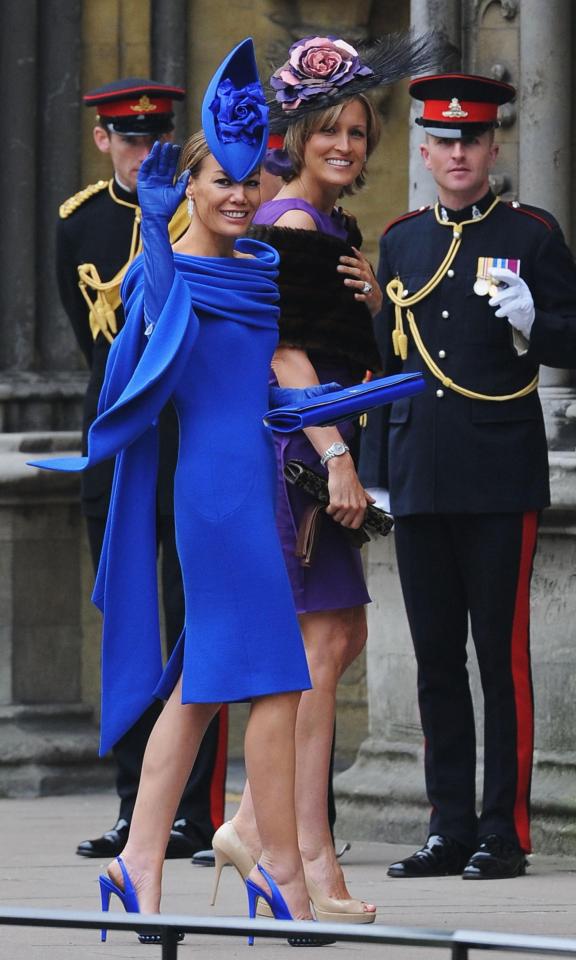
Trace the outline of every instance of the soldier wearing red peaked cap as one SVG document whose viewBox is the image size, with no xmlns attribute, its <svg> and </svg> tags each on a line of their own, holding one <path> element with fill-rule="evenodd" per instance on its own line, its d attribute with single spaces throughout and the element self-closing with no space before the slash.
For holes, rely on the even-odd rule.
<svg viewBox="0 0 576 960">
<path fill-rule="evenodd" d="M 504 202 L 491 191 L 490 175 L 497 158 L 498 107 L 514 98 L 514 87 L 486 77 L 452 73 L 419 78 L 410 84 L 411 96 L 424 104 L 416 123 L 424 129 L 421 157 L 437 185 L 438 202 L 390 223 L 381 240 L 378 280 L 388 296 L 377 330 L 386 373 L 423 370 L 430 388 L 418 396 L 398 401 L 391 407 L 388 430 L 388 479 L 395 524 L 398 565 L 418 666 L 418 693 L 425 744 L 425 776 L 431 812 L 428 841 L 421 850 L 388 868 L 390 877 L 415 877 L 460 874 L 466 879 L 499 879 L 523 875 L 530 846 L 530 789 L 533 749 L 533 702 L 529 650 L 530 584 L 540 512 L 550 503 L 547 448 L 542 411 L 537 391 L 539 364 L 568 368 L 576 365 L 576 265 L 552 214 L 517 202 Z M 478 660 L 484 695 L 484 790 L 477 816 L 475 723 L 466 665 L 469 622 Z M 362 479 L 369 485 L 384 485 L 384 431 L 371 424 Z"/>
<path fill-rule="evenodd" d="M 84 402 L 83 431 L 84 444 L 96 411 L 111 342 L 125 323 L 119 288 L 129 265 L 141 249 L 140 231 L 141 215 L 136 188 L 138 170 L 155 140 L 171 138 L 174 125 L 174 102 L 183 100 L 186 92 L 181 87 L 138 77 L 121 78 L 84 94 L 83 103 L 97 111 L 93 137 L 97 149 L 111 158 L 112 176 L 89 185 L 62 203 L 57 230 L 56 268 L 61 300 L 91 374 Z M 200 849 L 210 846 L 212 835 L 223 819 L 226 745 L 226 716 L 211 723 L 173 826 L 167 852 L 168 857 L 190 857 Z M 158 484 L 158 534 L 162 558 L 162 574 L 167 647 L 170 651 L 181 633 L 183 618 L 183 593 L 174 535 L 173 502 L 173 479 L 178 447 L 178 428 L 174 411 L 168 406 L 160 416 L 161 463 Z M 125 845 L 137 791 L 143 754 L 159 709 L 153 705 L 115 747 L 116 784 L 120 802 L 118 820 L 112 828 L 99 837 L 79 843 L 76 853 L 85 857 L 108 858 L 119 854 Z M 82 475 L 81 502 L 95 569 L 99 562 L 111 492 L 114 462 L 106 461 L 90 468 Z M 184 203 L 170 224 L 172 240 L 183 234 L 190 220 Z"/>
<path fill-rule="evenodd" d="M 184 100 L 185 92 L 183 88 L 141 78 L 130 77 L 112 82 L 88 92 L 82 98 L 85 106 L 97 108 L 99 122 L 110 131 L 124 136 L 155 135 L 159 136 L 173 131 L 173 101 Z"/>
<path fill-rule="evenodd" d="M 412 81 L 409 87 L 410 96 L 424 103 L 422 115 L 416 119 L 416 123 L 428 133 L 437 137 L 445 137 L 453 139 L 476 135 L 498 126 L 498 107 L 515 98 L 515 88 L 509 84 L 480 76 L 451 73 L 419 78 Z"/>
</svg>

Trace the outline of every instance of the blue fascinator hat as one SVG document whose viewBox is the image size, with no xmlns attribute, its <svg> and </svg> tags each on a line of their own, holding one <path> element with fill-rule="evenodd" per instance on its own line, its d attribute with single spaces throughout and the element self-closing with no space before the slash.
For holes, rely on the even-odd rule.
<svg viewBox="0 0 576 960">
<path fill-rule="evenodd" d="M 235 182 L 243 181 L 260 163 L 266 151 L 268 134 L 268 109 L 258 75 L 252 38 L 247 38 L 235 47 L 218 67 L 209 84 L 202 102 L 202 126 L 210 150 L 222 167 Z"/>
</svg>

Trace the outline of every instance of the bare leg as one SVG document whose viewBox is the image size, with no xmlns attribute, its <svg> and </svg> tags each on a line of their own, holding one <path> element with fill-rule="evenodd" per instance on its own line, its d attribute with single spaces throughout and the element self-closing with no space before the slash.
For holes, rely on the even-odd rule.
<svg viewBox="0 0 576 960">
<path fill-rule="evenodd" d="M 342 870 L 336 858 L 327 815 L 327 799 L 330 756 L 336 709 L 336 692 L 338 681 L 346 669 L 360 653 L 365 643 L 367 630 L 364 607 L 303 614 L 300 619 L 314 689 L 303 693 L 297 719 L 296 736 L 297 765 L 296 788 L 296 807 L 300 848 L 306 873 L 325 896 L 341 899 L 349 898 Z"/>
<path fill-rule="evenodd" d="M 276 881 L 294 917 L 300 919 L 310 918 L 311 914 L 299 850 L 294 800 L 295 760 L 295 727 L 300 693 L 289 693 L 259 698 L 253 702 L 246 732 L 245 749 L 247 772 L 253 800 L 256 823 L 262 846 L 260 861 Z M 250 876 L 260 887 L 267 887 L 262 876 L 255 867 Z"/>
<path fill-rule="evenodd" d="M 325 896 L 341 899 L 349 898 L 341 868 L 335 856 L 327 814 L 327 797 L 330 755 L 334 724 L 337 683 L 344 672 L 362 650 L 366 639 L 366 622 L 364 608 L 357 608 L 306 614 L 300 618 L 314 689 L 302 693 L 297 719 L 296 734 L 297 771 L 296 776 L 296 809 L 300 850 L 306 872 Z M 250 787 L 247 783 L 238 811 L 233 819 L 237 833 L 256 861 L 260 854 L 260 838 L 255 819 Z M 373 905 L 367 903 L 364 909 L 373 910 Z"/>
<path fill-rule="evenodd" d="M 221 704 L 181 704 L 181 678 L 180 678 L 151 733 L 145 753 L 137 798 L 127 843 L 121 855 L 136 889 L 142 914 L 159 912 L 162 870 L 166 848 L 175 814 L 207 726 Z M 109 876 L 122 888 L 122 876 L 118 864 L 114 861 L 108 867 Z"/>
<path fill-rule="evenodd" d="M 262 848 L 258 829 L 255 816 L 249 781 L 247 778 L 239 807 L 233 818 L 233 822 L 236 830 L 244 845 L 249 851 L 255 861 L 259 860 Z"/>
</svg>

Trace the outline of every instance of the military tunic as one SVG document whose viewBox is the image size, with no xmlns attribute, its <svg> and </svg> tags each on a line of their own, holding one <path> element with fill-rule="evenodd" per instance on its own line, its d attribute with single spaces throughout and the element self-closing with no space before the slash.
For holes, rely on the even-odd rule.
<svg viewBox="0 0 576 960">
<path fill-rule="evenodd" d="M 413 308 L 414 317 L 428 351 L 444 373 L 455 382 L 479 393 L 501 395 L 514 393 L 534 379 L 540 364 L 567 368 L 576 366 L 576 272 L 573 258 L 552 215 L 533 207 L 516 207 L 500 201 L 486 218 L 473 220 L 471 208 L 446 214 L 451 222 L 465 222 L 461 246 L 451 267 L 433 292 Z M 391 335 L 395 310 L 390 303 L 377 321 L 377 334 L 386 372 L 422 370 L 430 386 L 426 393 L 394 403 L 390 411 L 390 445 L 389 449 L 391 505 L 396 516 L 418 513 L 519 511 L 541 509 L 549 504 L 547 448 L 540 402 L 536 391 L 518 399 L 492 402 L 459 396 L 430 374 L 409 335 L 409 352 L 405 363 L 393 354 Z M 383 288 L 397 275 L 411 294 L 422 287 L 440 265 L 452 238 L 453 228 L 438 219 L 433 208 L 427 208 L 394 222 L 381 237 L 379 279 Z M 488 298 L 473 293 L 477 263 L 480 256 L 515 258 L 521 260 L 521 274 L 534 296 L 536 316 L 527 353 L 519 357 L 513 347 L 511 326 L 488 305 Z M 365 468 L 372 482 L 387 485 L 375 458 Z M 490 194 L 475 205 L 480 214 L 487 210 L 494 198 Z"/>
<path fill-rule="evenodd" d="M 114 180 L 99 182 L 63 204 L 57 230 L 56 265 L 60 296 L 80 347 L 90 370 L 89 382 L 84 402 L 83 419 L 83 454 L 88 430 L 95 417 L 111 341 L 124 324 L 123 308 L 119 301 L 115 312 L 114 329 L 108 329 L 108 335 L 100 331 L 94 338 L 89 321 L 89 307 L 79 288 L 78 267 L 82 264 L 94 264 L 102 281 L 111 281 L 126 264 L 134 236 L 139 250 L 139 225 L 140 215 L 136 195 L 125 190 Z M 173 515 L 172 492 L 172 479 L 175 467 L 178 438 L 176 418 L 171 409 L 163 413 L 161 435 L 162 451 L 158 491 L 158 508 L 160 516 L 167 517 Z M 114 463 L 110 461 L 91 468 L 82 477 L 82 509 L 85 516 L 105 518 L 107 514 Z M 93 291 L 88 291 L 91 300 L 95 299 Z"/>
</svg>

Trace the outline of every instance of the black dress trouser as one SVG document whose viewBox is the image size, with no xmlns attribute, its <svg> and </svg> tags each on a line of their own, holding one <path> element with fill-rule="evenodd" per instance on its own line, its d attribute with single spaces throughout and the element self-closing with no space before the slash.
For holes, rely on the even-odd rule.
<svg viewBox="0 0 576 960">
<path fill-rule="evenodd" d="M 210 847 L 214 831 L 224 820 L 226 766 L 227 762 L 227 707 L 223 706 L 210 724 L 205 734 L 193 769 L 184 791 L 175 819 L 186 818 L 197 831 L 199 846 Z M 113 750 L 117 768 L 116 788 L 120 801 L 119 817 L 130 822 L 137 793 L 143 756 L 150 733 L 163 707 L 159 701 L 151 706 L 118 742 Z M 180 567 L 176 547 L 173 517 L 160 517 L 158 521 L 158 538 L 161 549 L 161 576 L 163 605 L 165 618 L 167 656 L 171 653 L 182 631 L 184 620 L 184 597 Z M 96 571 L 101 551 L 105 528 L 105 518 L 86 517 L 92 559 Z"/>
<path fill-rule="evenodd" d="M 474 850 L 480 837 L 496 833 L 530 851 L 530 790 L 533 748 L 533 702 L 529 642 L 529 594 L 539 515 L 533 512 L 524 514 L 434 514 L 397 517 L 394 524 L 399 573 L 418 666 L 418 696 L 425 743 L 425 769 L 427 793 L 431 804 L 430 833 L 449 836 Z M 481 811 L 477 816 L 475 792 L 476 747 L 474 715 L 466 664 L 469 621 L 478 661 L 484 698 L 484 781 Z"/>
</svg>

